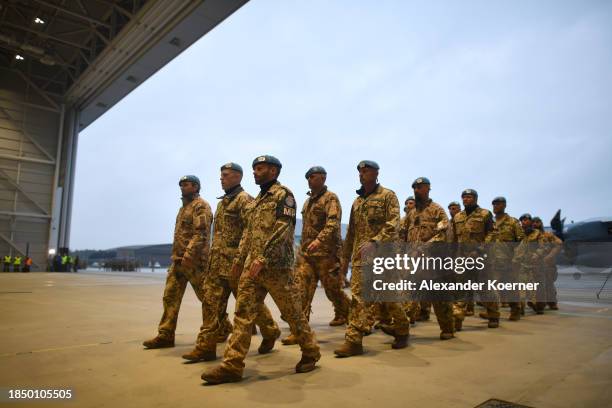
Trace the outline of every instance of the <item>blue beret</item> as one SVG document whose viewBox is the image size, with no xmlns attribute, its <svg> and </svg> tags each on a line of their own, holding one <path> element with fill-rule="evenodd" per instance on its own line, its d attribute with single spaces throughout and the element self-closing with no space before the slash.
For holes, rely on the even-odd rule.
<svg viewBox="0 0 612 408">
<path fill-rule="evenodd" d="M 532 218 L 531 214 L 527 213 L 522 214 L 519 218 L 519 220 L 528 219 L 532 220 Z"/>
<path fill-rule="evenodd" d="M 200 181 L 198 177 L 194 175 L 184 175 L 186 176 L 182 176 L 179 181 L 179 187 L 181 183 L 186 181 L 189 182 L 195 183 L 201 186 L 201 185 Z"/>
<path fill-rule="evenodd" d="M 472 195 L 477 198 L 478 196 L 478 194 L 476 190 L 472 189 L 466 189 L 462 192 L 461 197 L 462 197 L 466 195 Z"/>
<path fill-rule="evenodd" d="M 241 166 L 238 164 L 233 162 L 229 162 L 221 166 L 220 170 L 222 171 L 228 169 L 236 171 L 240 173 L 241 174 L 243 174 L 243 170 Z"/>
<path fill-rule="evenodd" d="M 357 170 L 359 170 L 362 168 L 368 167 L 371 168 L 378 170 L 379 170 L 380 167 L 379 166 L 375 161 L 367 160 L 362 160 L 357 166 Z"/>
<path fill-rule="evenodd" d="M 502 196 L 497 196 L 499 197 L 495 197 L 492 201 L 492 204 L 494 204 L 498 202 L 502 203 L 506 203 L 506 198 Z"/>
<path fill-rule="evenodd" d="M 325 169 L 321 166 L 313 166 L 306 172 L 305 177 L 307 180 L 310 176 L 310 175 L 319 173 L 322 174 L 327 174 Z"/>
<path fill-rule="evenodd" d="M 280 161 L 275 157 L 270 155 L 264 155 L 256 157 L 253 161 L 252 166 L 254 168 L 257 164 L 264 163 L 273 165 L 281 169 L 282 165 Z"/>
<path fill-rule="evenodd" d="M 415 179 L 413 183 L 412 184 L 412 188 L 419 184 L 425 184 L 429 185 L 431 184 L 428 178 L 424 177 L 420 177 L 416 179 Z"/>
<path fill-rule="evenodd" d="M 448 205 L 449 209 L 451 206 L 456 206 L 461 207 L 460 203 L 456 201 L 453 201 L 449 203 Z"/>
</svg>

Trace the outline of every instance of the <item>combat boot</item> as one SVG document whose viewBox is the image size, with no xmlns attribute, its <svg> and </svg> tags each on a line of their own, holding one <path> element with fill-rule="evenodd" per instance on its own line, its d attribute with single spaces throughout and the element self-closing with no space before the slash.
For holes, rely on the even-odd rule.
<svg viewBox="0 0 612 408">
<path fill-rule="evenodd" d="M 280 337 L 280 333 L 278 336 L 270 338 L 264 338 L 261 343 L 258 349 L 258 353 L 261 354 L 266 354 L 270 352 L 274 347 L 275 342 L 278 337 Z"/>
<path fill-rule="evenodd" d="M 559 310 L 558 304 L 555 302 L 548 302 L 548 305 L 551 310 Z"/>
<path fill-rule="evenodd" d="M 498 328 L 499 326 L 499 319 L 497 318 L 490 318 L 488 322 L 488 328 Z"/>
<path fill-rule="evenodd" d="M 390 324 L 385 324 L 381 323 L 380 326 L 381 331 L 382 331 L 386 334 L 392 336 L 396 336 L 395 332 L 395 328 Z"/>
<path fill-rule="evenodd" d="M 364 353 L 363 348 L 361 343 L 353 343 L 346 340 L 343 345 L 341 345 L 338 349 L 334 350 L 334 354 L 338 357 L 341 358 L 353 356 L 360 355 Z"/>
<path fill-rule="evenodd" d="M 429 321 L 430 319 L 430 314 L 428 311 L 421 309 L 421 310 L 416 321 L 424 322 L 425 321 Z"/>
<path fill-rule="evenodd" d="M 208 361 L 213 361 L 217 358 L 216 354 L 216 350 L 202 350 L 196 347 L 192 351 L 186 354 L 182 355 L 182 358 L 191 362 Z"/>
<path fill-rule="evenodd" d="M 158 335 L 154 339 L 147 340 L 142 343 L 144 347 L 148 349 L 152 349 L 167 348 L 174 347 L 175 344 L 173 335 L 171 338 L 162 337 Z"/>
<path fill-rule="evenodd" d="M 297 338 L 292 334 L 290 334 L 290 335 L 282 339 L 281 342 L 284 345 L 294 345 L 298 343 Z"/>
<path fill-rule="evenodd" d="M 488 313 L 486 312 L 480 312 L 479 315 L 480 318 L 487 320 L 489 319 Z"/>
<path fill-rule="evenodd" d="M 527 301 L 527 306 L 530 307 L 533 311 L 537 313 L 537 308 L 535 303 L 530 301 L 528 303 Z"/>
<path fill-rule="evenodd" d="M 329 322 L 329 326 L 339 326 L 343 325 L 347 323 L 347 318 L 344 316 L 336 314 L 334 318 L 334 319 Z"/>
<path fill-rule="evenodd" d="M 220 384 L 224 383 L 237 382 L 242 380 L 242 375 L 230 371 L 226 369 L 222 366 L 217 366 L 217 367 L 210 369 L 206 371 L 201 375 L 201 379 L 212 385 Z"/>
<path fill-rule="evenodd" d="M 406 347 L 407 348 L 409 335 L 396 335 L 394 341 L 391 345 L 392 349 L 402 349 Z"/>
<path fill-rule="evenodd" d="M 511 321 L 519 321 L 521 317 L 520 310 L 521 309 L 512 309 L 510 314 L 509 319 Z"/>
<path fill-rule="evenodd" d="M 321 356 L 319 352 L 316 357 L 302 355 L 301 359 L 297 364 L 295 368 L 296 373 L 304 373 L 312 371 L 315 369 L 316 362 L 320 359 Z"/>
<path fill-rule="evenodd" d="M 440 335 L 440 340 L 449 340 L 453 338 L 454 338 L 454 334 L 451 332 L 441 332 Z"/>
</svg>

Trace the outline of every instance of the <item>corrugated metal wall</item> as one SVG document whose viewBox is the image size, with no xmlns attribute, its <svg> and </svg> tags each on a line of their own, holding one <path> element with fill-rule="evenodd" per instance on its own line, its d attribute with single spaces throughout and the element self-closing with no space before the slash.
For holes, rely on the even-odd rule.
<svg viewBox="0 0 612 408">
<path fill-rule="evenodd" d="M 29 253 L 35 264 L 42 268 L 46 266 L 53 200 L 54 180 L 61 114 L 61 108 L 40 95 L 38 91 L 20 76 L 7 69 L 1 69 L 0 74 L 0 256 L 20 254 L 24 256 L 29 243 Z"/>
</svg>

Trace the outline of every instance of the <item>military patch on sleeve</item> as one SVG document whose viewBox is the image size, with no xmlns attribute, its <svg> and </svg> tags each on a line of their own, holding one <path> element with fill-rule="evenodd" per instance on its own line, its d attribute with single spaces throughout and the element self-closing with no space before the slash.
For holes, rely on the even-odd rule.
<svg viewBox="0 0 612 408">
<path fill-rule="evenodd" d="M 278 211 L 277 214 L 279 217 L 282 216 L 288 217 L 294 219 L 296 218 L 296 204 L 295 200 L 292 195 L 288 194 L 282 202 L 278 207 Z"/>
</svg>

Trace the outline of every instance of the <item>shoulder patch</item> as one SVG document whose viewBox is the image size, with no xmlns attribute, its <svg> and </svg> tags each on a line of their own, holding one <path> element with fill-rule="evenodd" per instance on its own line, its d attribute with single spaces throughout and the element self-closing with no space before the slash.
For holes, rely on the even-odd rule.
<svg viewBox="0 0 612 408">
<path fill-rule="evenodd" d="M 287 196 L 285 199 L 285 206 L 293 208 L 295 208 L 295 204 L 296 204 L 294 199 L 291 195 L 287 195 Z"/>
</svg>

